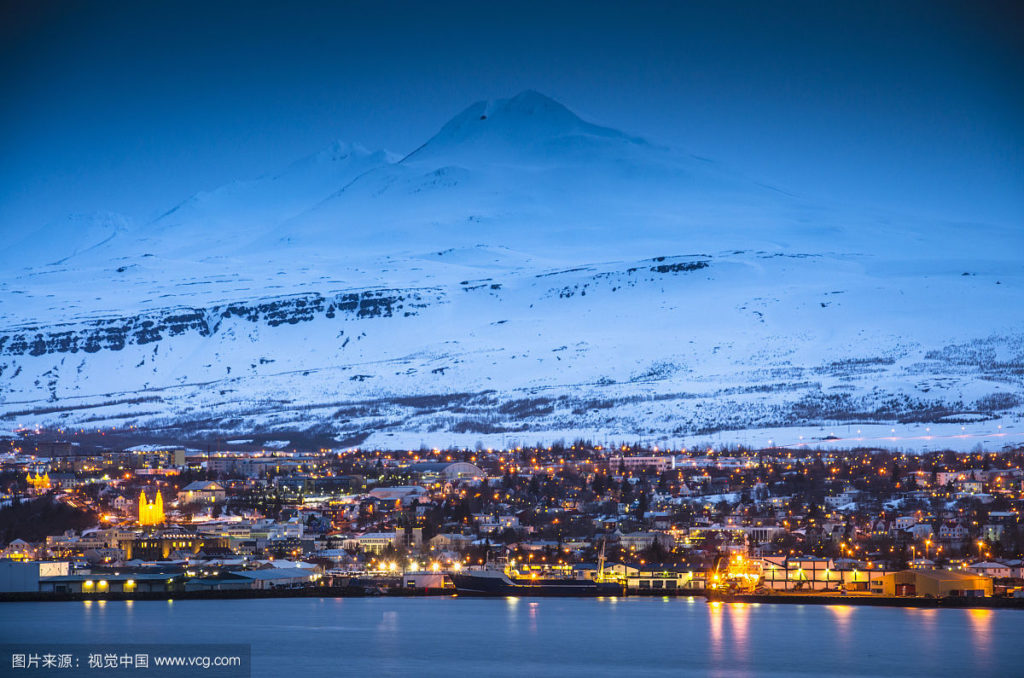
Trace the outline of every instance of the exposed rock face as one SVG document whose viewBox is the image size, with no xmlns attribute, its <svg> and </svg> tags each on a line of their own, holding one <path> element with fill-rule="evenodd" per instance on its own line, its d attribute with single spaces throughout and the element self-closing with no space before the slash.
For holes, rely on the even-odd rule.
<svg viewBox="0 0 1024 678">
<path fill-rule="evenodd" d="M 309 321 L 320 316 L 328 318 L 361 319 L 391 317 L 397 314 L 411 316 L 431 301 L 437 302 L 443 296 L 440 290 L 366 290 L 327 296 L 311 294 L 256 301 L 251 304 L 237 303 L 200 309 L 166 309 L 124 319 L 101 319 L 66 325 L 19 328 L 0 334 L 0 356 L 40 356 L 58 353 L 95 353 L 102 350 L 119 351 L 130 345 L 140 346 L 189 333 L 204 337 L 214 335 L 225 319 L 238 318 L 272 327 Z"/>
</svg>

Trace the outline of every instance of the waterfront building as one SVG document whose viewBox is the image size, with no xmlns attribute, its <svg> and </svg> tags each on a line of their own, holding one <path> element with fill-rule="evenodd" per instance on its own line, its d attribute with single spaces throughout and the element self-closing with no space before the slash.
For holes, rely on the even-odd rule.
<svg viewBox="0 0 1024 678">
<path fill-rule="evenodd" d="M 962 596 L 991 596 L 993 591 L 993 582 L 990 577 L 969 573 L 931 569 L 916 569 L 889 573 L 883 576 L 882 594 L 888 596 L 929 596 L 933 597 Z"/>
<path fill-rule="evenodd" d="M 677 566 L 668 567 L 662 566 L 639 567 L 625 578 L 626 587 L 629 591 L 642 593 L 663 591 L 668 592 L 683 590 L 703 590 L 705 586 L 705 572 L 694 572 L 691 567 Z"/>
<path fill-rule="evenodd" d="M 222 572 L 215 575 L 204 577 L 196 577 L 188 579 L 185 583 L 185 591 L 215 591 L 238 590 L 249 590 L 254 588 L 255 579 L 246 577 L 236 572 Z"/>
<path fill-rule="evenodd" d="M 67 575 L 70 570 L 70 562 L 19 562 L 11 560 L 0 560 L 0 593 L 18 592 L 23 593 L 40 591 L 39 584 L 41 577 Z"/>
<path fill-rule="evenodd" d="M 94 573 L 92 574 L 69 574 L 47 577 L 40 577 L 37 591 L 44 593 L 75 593 L 92 594 L 157 592 L 161 593 L 182 590 L 185 574 L 177 573 Z"/>
<path fill-rule="evenodd" d="M 256 570 L 247 570 L 230 573 L 251 580 L 253 589 L 264 590 L 279 588 L 297 588 L 308 585 L 320 579 L 321 575 L 313 570 L 300 567 L 278 568 Z"/>
<path fill-rule="evenodd" d="M 838 567 L 833 560 L 812 556 L 787 557 L 775 556 L 766 556 L 754 561 L 760 564 L 762 576 L 762 585 L 767 589 L 779 591 L 836 591 L 843 590 L 882 593 L 882 578 L 887 572 L 882 568 Z"/>
</svg>

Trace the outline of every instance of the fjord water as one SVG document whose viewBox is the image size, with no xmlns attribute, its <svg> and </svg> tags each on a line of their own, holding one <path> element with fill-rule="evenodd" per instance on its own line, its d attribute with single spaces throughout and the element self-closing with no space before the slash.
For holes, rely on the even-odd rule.
<svg viewBox="0 0 1024 678">
<path fill-rule="evenodd" d="M 225 601 L 22 603 L 0 605 L 0 635 L 5 643 L 251 643 L 253 676 L 627 676 L 1010 676 L 1024 673 L 1024 612 L 1013 610 L 918 609 L 838 606 L 708 604 L 702 599 L 632 598 L 621 599 L 299 598 Z"/>
</svg>

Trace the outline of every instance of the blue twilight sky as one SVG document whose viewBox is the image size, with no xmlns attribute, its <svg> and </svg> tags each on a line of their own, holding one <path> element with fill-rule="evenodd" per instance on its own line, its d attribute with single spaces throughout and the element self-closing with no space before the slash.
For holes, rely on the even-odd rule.
<svg viewBox="0 0 1024 678">
<path fill-rule="evenodd" d="M 227 2 L 4 2 L 0 19 L 0 232 L 6 236 L 76 212 L 111 210 L 145 221 L 197 191 L 272 171 L 337 139 L 408 153 L 471 102 L 537 88 L 588 119 L 727 163 L 740 171 L 809 197 L 941 218 L 1024 225 L 1024 5 L 1018 2 L 617 2 Z"/>
</svg>

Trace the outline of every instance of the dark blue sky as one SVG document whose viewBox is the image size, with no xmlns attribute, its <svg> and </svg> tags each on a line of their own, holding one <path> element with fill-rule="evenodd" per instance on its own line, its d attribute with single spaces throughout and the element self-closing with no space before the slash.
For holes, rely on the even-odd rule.
<svg viewBox="0 0 1024 678">
<path fill-rule="evenodd" d="M 559 100 L 587 119 L 722 161 L 749 174 L 806 196 L 942 218 L 1024 225 L 1024 49 L 1021 3 L 867 2 L 631 3 L 410 3 L 54 2 L 4 2 L 0 28 L 0 228 L 5 235 L 75 212 L 107 209 L 145 220 L 198 190 L 271 171 L 338 138 L 407 153 L 470 102 L 536 89 Z"/>
</svg>

